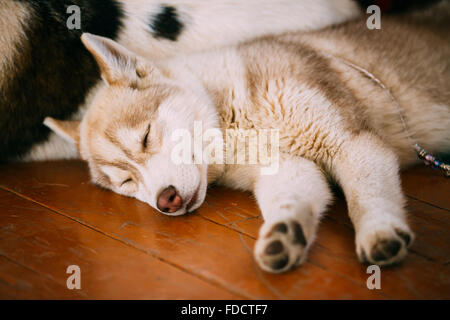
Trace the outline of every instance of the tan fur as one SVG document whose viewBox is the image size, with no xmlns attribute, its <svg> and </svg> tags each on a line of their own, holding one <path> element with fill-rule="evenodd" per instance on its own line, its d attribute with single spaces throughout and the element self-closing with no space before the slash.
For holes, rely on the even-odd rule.
<svg viewBox="0 0 450 320">
<path fill-rule="evenodd" d="M 117 0 L 123 14 L 117 36 L 117 41 L 128 49 L 148 59 L 164 59 L 184 54 L 219 48 L 229 45 L 233 45 L 265 35 L 272 34 L 281 34 L 288 31 L 305 30 L 314 30 L 353 19 L 362 15 L 362 11 L 355 0 L 248 0 L 244 1 L 232 0 L 207 1 L 203 0 L 173 0 L 168 3 L 154 0 Z M 20 160 L 26 161 L 77 158 L 76 150 L 67 145 L 64 140 L 52 134 L 47 141 L 35 144 L 27 154 L 22 156 Z M 173 34 L 160 34 L 157 17 L 161 17 L 165 10 L 169 10 L 175 20 L 169 22 L 176 26 L 176 21 L 180 21 L 179 30 L 175 28 L 166 28 L 168 32 L 172 29 Z M 28 62 L 29 55 L 16 65 L 21 66 Z M 86 22 L 82 16 L 82 26 Z M 96 91 L 92 88 L 89 95 Z M 57 64 L 59 69 L 63 65 Z M 85 104 L 89 104 L 88 98 Z M 67 110 L 67 106 L 61 109 Z"/>
<path fill-rule="evenodd" d="M 88 161 L 94 181 L 119 193 L 135 197 L 155 207 L 158 194 L 169 185 L 175 186 L 183 199 L 197 199 L 192 207 L 183 206 L 174 215 L 193 210 L 202 204 L 206 191 L 206 184 L 215 181 L 231 187 L 254 191 L 265 220 L 255 247 L 255 258 L 263 269 L 272 272 L 286 271 L 304 261 L 307 251 L 314 239 L 319 219 L 331 198 L 324 173 L 338 181 L 346 196 L 350 217 L 356 230 L 356 250 L 361 260 L 384 265 L 401 261 L 414 236 L 407 224 L 398 172 L 400 164 L 406 165 L 416 162 L 398 113 L 403 114 L 414 139 L 432 152 L 450 150 L 450 34 L 440 18 L 443 9 L 431 12 L 399 19 L 383 18 L 382 31 L 366 29 L 364 20 L 310 34 L 295 33 L 264 38 L 233 47 L 169 60 L 153 65 L 127 53 L 118 44 L 90 35 L 84 36 L 99 64 L 108 86 L 101 90 L 81 123 L 80 144 L 82 157 Z M 204 131 L 219 127 L 225 136 L 225 129 L 278 129 L 280 158 L 278 172 L 270 176 L 259 175 L 260 165 L 220 164 L 173 164 L 170 151 L 176 146 L 169 134 L 182 128 L 192 133 L 195 121 L 202 121 Z M 378 84 L 347 64 L 342 59 L 364 68 L 381 80 L 393 94 L 401 109 Z M 150 127 L 149 146 L 143 147 L 143 136 Z M 283 251 L 273 253 L 273 243 L 282 243 Z M 123 81 L 117 84 L 116 77 L 109 77 L 111 70 Z M 125 52 L 124 56 L 117 57 L 107 52 Z M 139 70 L 138 65 L 145 66 L 143 76 Z"/>
<path fill-rule="evenodd" d="M 425 18 L 421 16 L 410 18 L 406 24 L 391 18 L 383 18 L 383 32 L 364 29 L 364 21 L 355 22 L 321 31 L 305 34 L 291 34 L 274 38 L 271 37 L 241 46 L 240 52 L 247 66 L 247 84 L 253 104 L 245 110 L 229 101 L 231 108 L 223 106 L 226 127 L 231 126 L 229 113 L 240 114 L 242 119 L 263 112 L 267 115 L 272 114 L 274 118 L 263 117 L 242 126 L 246 127 L 257 126 L 262 127 L 273 126 L 282 128 L 286 151 L 291 152 L 296 150 L 295 146 L 299 145 L 298 154 L 316 160 L 330 133 L 312 131 L 308 134 L 315 119 L 299 124 L 292 116 L 298 105 L 279 105 L 264 91 L 256 92 L 262 88 L 294 81 L 300 87 L 305 85 L 311 89 L 319 91 L 321 96 L 338 108 L 337 126 L 342 126 L 349 135 L 364 130 L 374 131 L 395 147 L 402 163 L 409 164 L 417 159 L 406 138 L 406 134 L 399 117 L 399 111 L 386 92 L 369 79 L 340 61 L 328 56 L 342 57 L 366 69 L 382 80 L 391 91 L 405 113 L 409 130 L 417 142 L 430 151 L 448 150 L 450 146 L 450 119 L 449 115 L 450 95 L 450 28 L 448 24 L 448 15 L 442 13 Z M 332 152 L 340 143 L 336 140 L 330 140 L 327 152 Z M 284 117 L 276 114 L 268 108 L 284 107 Z M 301 104 L 306 104 L 300 89 L 297 94 Z M 324 123 L 322 128 L 338 129 L 331 123 Z M 264 60 L 256 67 L 254 60 Z M 257 69 L 262 65 L 267 66 L 265 70 Z M 227 98 L 219 97 L 221 103 Z M 283 91 L 283 96 L 290 95 Z"/>
</svg>

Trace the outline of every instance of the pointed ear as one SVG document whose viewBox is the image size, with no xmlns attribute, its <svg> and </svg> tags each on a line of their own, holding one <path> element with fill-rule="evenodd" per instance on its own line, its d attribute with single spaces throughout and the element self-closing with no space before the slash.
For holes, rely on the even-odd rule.
<svg viewBox="0 0 450 320">
<path fill-rule="evenodd" d="M 65 140 L 74 144 L 78 147 L 79 145 L 80 136 L 79 131 L 80 121 L 69 121 L 57 120 L 50 117 L 46 117 L 43 123 L 54 132 Z"/>
<path fill-rule="evenodd" d="M 103 80 L 110 85 L 119 85 L 140 88 L 144 87 L 148 83 L 144 80 L 150 72 L 154 69 L 152 65 L 143 59 L 138 57 L 133 53 L 124 47 L 112 40 L 107 38 L 87 33 L 82 33 L 81 40 L 87 49 L 93 56 L 99 66 Z"/>
</svg>

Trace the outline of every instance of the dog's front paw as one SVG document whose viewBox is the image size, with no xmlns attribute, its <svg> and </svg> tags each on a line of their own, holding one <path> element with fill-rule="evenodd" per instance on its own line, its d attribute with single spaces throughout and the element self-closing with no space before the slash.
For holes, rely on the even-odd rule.
<svg viewBox="0 0 450 320">
<path fill-rule="evenodd" d="M 289 220 L 285 221 L 281 221 L 268 225 L 264 225 L 259 239 L 257 241 L 255 247 L 255 258 L 261 268 L 266 271 L 274 273 L 279 273 L 287 271 L 301 263 L 306 255 L 307 241 L 301 224 L 295 220 Z"/>
<path fill-rule="evenodd" d="M 360 261 L 364 263 L 369 263 L 384 266 L 395 264 L 401 261 L 406 256 L 408 251 L 407 248 L 412 242 L 414 238 L 413 234 L 406 225 L 386 225 L 375 228 L 367 228 L 366 231 L 360 231 L 357 237 L 357 253 Z"/>
</svg>

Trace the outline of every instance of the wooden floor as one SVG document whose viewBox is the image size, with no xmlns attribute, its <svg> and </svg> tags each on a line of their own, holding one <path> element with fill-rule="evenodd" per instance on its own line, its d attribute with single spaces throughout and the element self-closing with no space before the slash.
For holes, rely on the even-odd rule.
<svg viewBox="0 0 450 320">
<path fill-rule="evenodd" d="M 431 299 L 450 299 L 450 181 L 434 170 L 421 166 L 402 174 L 404 189 L 407 194 L 411 225 L 417 237 L 408 257 L 400 266 L 382 269 L 381 290 L 369 290 L 366 285 L 367 277 L 366 268 L 357 261 L 354 245 L 354 233 L 346 212 L 345 203 L 341 198 L 331 207 L 321 225 L 317 239 L 305 264 L 294 271 L 281 275 L 273 275 L 260 271 L 253 261 L 251 252 L 262 220 L 254 200 L 249 194 L 218 188 L 211 189 L 203 206 L 195 213 L 179 217 L 169 217 L 158 213 L 145 204 L 101 189 L 90 184 L 86 165 L 77 161 L 0 165 L 0 298 L 39 299 L 95 298 L 156 299 Z M 68 290 L 66 268 L 70 265 L 78 265 L 81 270 L 81 290 Z"/>
</svg>

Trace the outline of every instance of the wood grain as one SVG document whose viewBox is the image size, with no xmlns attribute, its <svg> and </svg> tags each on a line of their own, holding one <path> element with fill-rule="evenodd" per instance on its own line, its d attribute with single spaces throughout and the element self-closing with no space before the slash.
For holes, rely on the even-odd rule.
<svg viewBox="0 0 450 320">
<path fill-rule="evenodd" d="M 203 298 L 209 294 L 225 299 L 233 299 L 240 298 L 161 261 L 119 242 L 32 202 L 23 200 L 8 192 L 0 191 L 0 209 L 1 213 L 0 226 L 0 297 L 29 298 L 46 298 L 141 299 L 145 298 L 158 299 L 174 298 L 179 299 L 188 299 Z M 66 271 L 69 265 L 78 265 L 81 270 L 81 290 L 67 290 L 66 281 L 69 276 Z"/>
<path fill-rule="evenodd" d="M 216 187 L 209 190 L 205 204 L 194 213 L 179 217 L 168 217 L 157 212 L 144 203 L 103 190 L 90 184 L 87 169 L 84 163 L 77 161 L 61 161 L 0 166 L 0 246 L 0 296 L 6 298 L 168 298 L 217 299 L 222 298 L 279 299 L 363 299 L 450 298 L 450 273 L 449 268 L 450 246 L 450 222 L 446 195 L 450 189 L 445 178 L 426 174 L 421 168 L 409 170 L 402 175 L 405 191 L 409 198 L 408 204 L 412 226 L 417 235 L 417 239 L 408 258 L 400 266 L 382 269 L 382 290 L 368 290 L 366 267 L 358 262 L 355 254 L 353 229 L 346 214 L 345 201 L 340 197 L 329 210 L 319 229 L 319 234 L 307 261 L 301 268 L 283 275 L 273 275 L 262 272 L 255 265 L 251 253 L 262 219 L 251 194 Z M 73 260 L 83 265 L 89 285 L 76 293 L 66 293 L 64 266 Z M 11 290 L 4 279 L 10 283 L 23 280 L 34 285 L 30 290 Z M 420 191 L 415 179 L 419 179 L 424 190 Z M 428 191 L 437 184 L 435 192 Z"/>
</svg>

